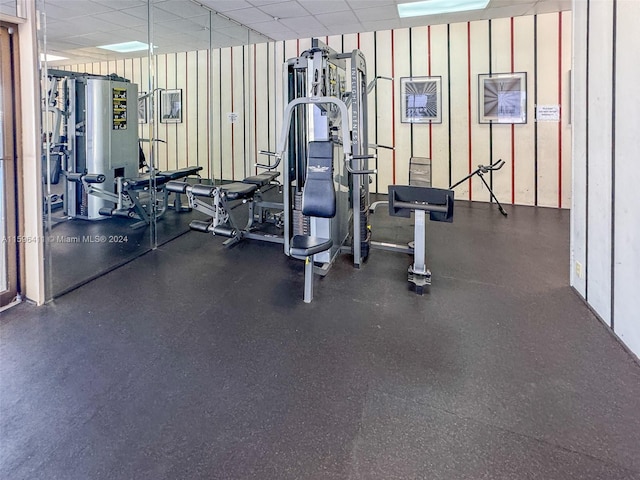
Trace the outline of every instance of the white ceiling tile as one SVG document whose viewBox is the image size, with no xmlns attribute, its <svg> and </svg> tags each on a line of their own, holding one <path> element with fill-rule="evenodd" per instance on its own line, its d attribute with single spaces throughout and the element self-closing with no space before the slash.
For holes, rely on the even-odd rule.
<svg viewBox="0 0 640 480">
<path fill-rule="evenodd" d="M 183 0 L 169 0 L 155 6 L 158 9 L 163 10 L 181 18 L 187 18 L 199 16 L 210 13 L 208 12 L 210 11 L 192 2 Z"/>
<path fill-rule="evenodd" d="M 273 37 L 273 35 L 282 32 L 285 34 L 290 34 L 294 32 L 279 21 L 271 21 L 269 22 L 265 22 L 254 24 L 251 27 L 260 32 L 269 36 Z M 289 38 L 295 38 L 294 36 Z"/>
<path fill-rule="evenodd" d="M 101 3 L 94 2 L 86 0 L 64 0 L 64 2 L 61 2 L 65 7 L 72 11 L 73 13 L 71 18 L 79 16 L 91 15 L 95 14 L 109 11 L 113 11 L 113 8 Z"/>
<path fill-rule="evenodd" d="M 274 4 L 276 3 L 280 3 L 284 0 L 247 0 L 250 4 L 254 6 L 259 7 L 266 5 Z"/>
<path fill-rule="evenodd" d="M 144 4 L 146 5 L 146 0 L 91 0 L 95 3 L 101 4 L 113 9 L 117 10 L 137 6 Z"/>
<path fill-rule="evenodd" d="M 389 5 L 374 8 L 370 8 L 354 10 L 355 14 L 360 21 L 375 21 L 393 19 L 399 19 L 399 15 L 395 6 Z"/>
<path fill-rule="evenodd" d="M 308 16 L 304 17 L 300 17 L 288 19 L 281 19 L 280 22 L 281 23 L 290 29 L 296 32 L 305 32 L 306 29 L 320 29 L 325 30 L 325 26 L 312 16 Z"/>
<path fill-rule="evenodd" d="M 248 8 L 246 9 L 236 10 L 227 14 L 231 18 L 243 24 L 247 25 L 255 23 L 264 22 L 272 20 L 273 18 L 259 9 L 255 8 Z"/>
<path fill-rule="evenodd" d="M 298 0 L 301 5 L 310 13 L 314 15 L 319 14 L 336 12 L 341 11 L 350 10 L 349 5 L 343 0 L 324 0 L 320 1 L 316 0 Z"/>
<path fill-rule="evenodd" d="M 356 25 L 360 23 L 358 19 L 352 11 L 342 11 L 344 12 L 339 12 L 324 14 L 317 15 L 315 16 L 318 21 L 324 25 L 331 28 L 337 25 Z"/>
<path fill-rule="evenodd" d="M 390 5 L 395 7 L 396 3 L 408 3 L 403 1 L 401 2 L 396 2 L 392 0 L 348 0 L 349 5 L 352 9 L 373 8 L 382 8 Z"/>
<path fill-rule="evenodd" d="M 382 20 L 384 21 L 362 22 L 363 31 L 375 31 L 388 30 L 398 28 L 401 26 L 399 20 Z"/>
<path fill-rule="evenodd" d="M 146 19 L 142 19 L 119 11 L 110 11 L 112 12 L 101 13 L 94 16 L 94 18 L 111 23 L 117 25 L 121 27 L 125 27 L 146 26 Z"/>
<path fill-rule="evenodd" d="M 168 21 L 176 18 L 175 15 L 164 10 L 154 7 L 151 12 L 154 22 L 164 21 Z M 131 15 L 147 20 L 148 16 L 148 10 L 146 6 L 139 6 L 137 7 L 123 9 L 122 12 Z"/>
<path fill-rule="evenodd" d="M 223 13 L 235 10 L 241 9 L 248 8 L 252 6 L 247 2 L 243 0 L 199 0 L 199 2 L 205 5 L 218 12 Z"/>
<path fill-rule="evenodd" d="M 273 17 L 284 18 L 289 18 L 300 17 L 309 15 L 309 12 L 305 9 L 296 1 L 289 1 L 280 3 L 267 5 L 259 8 L 264 12 Z"/>
</svg>

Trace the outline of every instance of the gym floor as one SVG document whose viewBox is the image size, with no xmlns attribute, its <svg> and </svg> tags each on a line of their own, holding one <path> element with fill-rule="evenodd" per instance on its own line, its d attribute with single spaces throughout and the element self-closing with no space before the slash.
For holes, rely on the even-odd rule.
<svg viewBox="0 0 640 480">
<path fill-rule="evenodd" d="M 409 289 L 406 277 L 410 256 L 374 249 L 364 267 L 355 270 L 342 255 L 325 278 L 316 277 L 314 303 L 303 304 L 303 262 L 283 256 L 280 245 L 246 242 L 225 250 L 221 238 L 190 232 L 40 308 L 24 304 L 1 314 L 0 385 L 2 439 L 0 477 L 10 479 L 385 479 L 640 479 L 640 367 L 568 286 L 569 211 L 512 206 L 506 219 L 490 204 L 457 202 L 454 224 L 427 223 L 428 260 L 434 277 L 430 293 L 420 297 Z M 374 239 L 407 243 L 414 235 L 410 219 L 391 218 L 379 209 L 372 219 Z"/>
</svg>

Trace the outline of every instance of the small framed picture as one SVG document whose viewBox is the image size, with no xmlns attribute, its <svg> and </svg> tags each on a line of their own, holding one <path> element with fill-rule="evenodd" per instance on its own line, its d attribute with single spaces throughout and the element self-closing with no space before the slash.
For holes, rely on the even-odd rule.
<svg viewBox="0 0 640 480">
<path fill-rule="evenodd" d="M 401 96 L 401 123 L 442 123 L 441 81 L 441 77 L 430 77 L 405 77 L 401 78 L 400 88 Z"/>
<path fill-rule="evenodd" d="M 526 90 L 527 80 L 526 72 L 517 73 L 489 74 L 479 74 L 479 123 L 496 123 L 519 124 L 527 123 L 526 100 Z"/>
<path fill-rule="evenodd" d="M 144 124 L 148 123 L 148 97 L 146 96 L 146 92 L 140 92 L 138 99 L 138 105 L 137 109 L 138 113 L 138 124 Z"/>
<path fill-rule="evenodd" d="M 160 93 L 160 106 L 159 110 L 161 123 L 182 123 L 182 89 L 174 89 L 172 90 L 162 90 Z"/>
</svg>

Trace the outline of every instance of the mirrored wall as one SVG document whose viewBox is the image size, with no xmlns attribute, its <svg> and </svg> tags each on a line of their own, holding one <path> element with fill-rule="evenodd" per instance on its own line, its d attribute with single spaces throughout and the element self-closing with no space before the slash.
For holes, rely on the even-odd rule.
<svg viewBox="0 0 640 480">
<path fill-rule="evenodd" d="M 267 40 L 196 1 L 177 0 L 37 0 L 41 65 L 43 193 L 47 287 L 47 299 L 55 298 L 189 231 L 189 223 L 203 214 L 189 210 L 188 199 L 165 188 L 168 181 L 212 183 L 224 180 L 215 170 L 223 135 L 241 135 L 248 146 L 252 134 L 246 127 L 252 119 L 234 115 L 235 108 L 247 111 L 242 105 L 224 105 L 216 100 L 227 91 L 223 77 L 236 74 L 248 79 L 243 70 L 252 63 L 250 43 Z M 233 98 L 250 101 L 237 93 Z M 252 164 L 247 154 L 244 163 Z"/>
</svg>

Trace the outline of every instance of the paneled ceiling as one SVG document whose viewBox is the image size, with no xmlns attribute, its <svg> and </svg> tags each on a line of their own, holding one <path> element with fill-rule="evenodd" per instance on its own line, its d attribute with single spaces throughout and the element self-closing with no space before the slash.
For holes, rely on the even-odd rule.
<svg viewBox="0 0 640 480">
<path fill-rule="evenodd" d="M 398 17 L 397 4 L 412 2 L 418 0 L 152 0 L 151 11 L 153 22 L 153 43 L 158 53 L 177 51 L 189 51 L 207 48 L 210 38 L 215 47 L 261 42 L 269 40 L 281 40 L 371 31 L 546 13 L 571 9 L 571 0 L 491 0 L 487 8 L 480 11 L 402 19 Z M 46 21 L 46 52 L 69 58 L 72 62 L 84 62 L 131 56 L 137 54 L 117 54 L 96 48 L 96 46 L 135 40 L 147 43 L 149 10 L 146 0 L 37 0 L 40 7 L 44 9 Z M 70 63 L 66 60 L 58 63 Z"/>
</svg>

